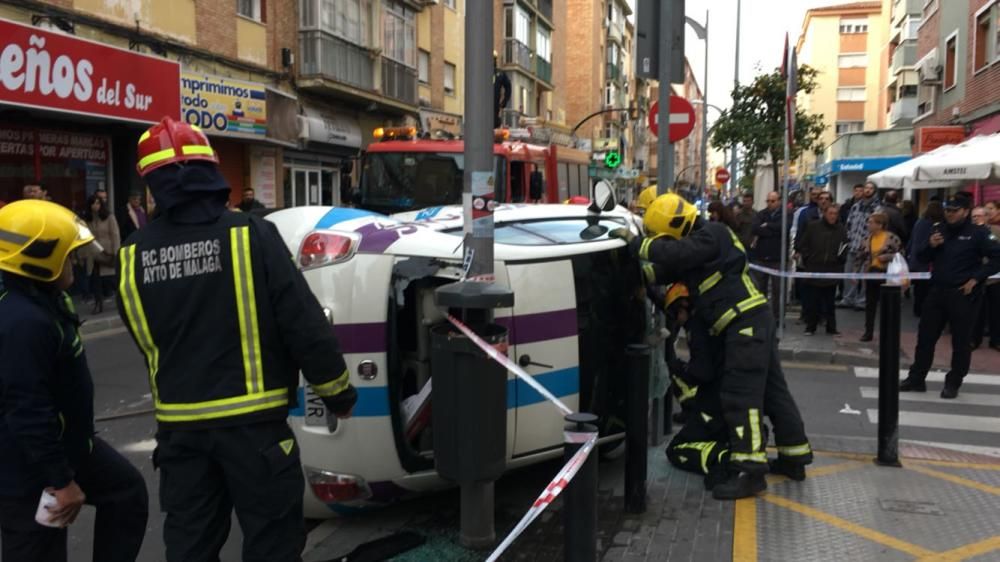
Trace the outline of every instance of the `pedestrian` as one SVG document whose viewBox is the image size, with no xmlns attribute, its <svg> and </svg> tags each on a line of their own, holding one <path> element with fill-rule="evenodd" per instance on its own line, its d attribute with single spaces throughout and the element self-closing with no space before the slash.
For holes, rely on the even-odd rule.
<svg viewBox="0 0 1000 562">
<path fill-rule="evenodd" d="M 860 256 L 869 234 L 867 225 L 869 217 L 877 210 L 880 205 L 876 196 L 877 190 L 876 185 L 872 182 L 866 182 L 863 187 L 861 198 L 853 203 L 846 225 L 849 242 L 848 256 L 845 265 L 845 272 L 850 274 L 859 270 L 862 263 Z M 863 309 L 865 302 L 864 284 L 848 282 L 843 297 L 838 306 L 848 308 Z"/>
<path fill-rule="evenodd" d="M 121 239 L 118 224 L 115 218 L 109 211 L 104 202 L 98 195 L 94 194 L 87 201 L 87 206 L 84 212 L 84 219 L 102 250 L 93 254 L 86 262 L 86 268 L 90 281 L 90 292 L 93 299 L 92 315 L 103 312 L 104 299 L 113 296 L 113 281 L 115 273 L 115 257 L 121 244 Z"/>
<path fill-rule="evenodd" d="M 909 272 L 920 273 L 930 272 L 929 263 L 921 261 L 922 250 L 928 243 L 934 225 L 940 225 L 945 220 L 943 207 L 940 201 L 930 201 L 927 206 L 922 217 L 914 225 L 907 248 L 908 266 Z M 914 279 L 912 283 L 913 291 L 913 312 L 915 317 L 919 318 L 922 314 L 923 304 L 930 289 L 930 280 Z"/>
<path fill-rule="evenodd" d="M 753 207 L 753 196 L 752 192 L 744 192 L 742 196 L 742 204 L 739 209 L 735 214 L 736 229 L 734 229 L 738 237 L 747 250 L 752 246 L 753 236 L 753 225 L 755 217 L 755 213 Z"/>
<path fill-rule="evenodd" d="M 868 220 L 869 235 L 862 247 L 856 273 L 886 273 L 888 265 L 903 246 L 901 241 L 897 235 L 889 230 L 889 218 L 885 213 L 877 212 L 871 215 Z M 884 281 L 879 279 L 864 279 L 866 296 L 865 315 L 865 330 L 859 341 L 868 342 L 873 340 L 874 325 L 880 294 L 880 288 Z M 855 283 L 862 282 L 855 279 Z"/>
<path fill-rule="evenodd" d="M 753 263 L 771 269 L 780 270 L 782 252 L 786 251 L 782 245 L 782 207 L 780 203 L 780 194 L 773 190 L 766 198 L 766 207 L 756 214 L 753 225 L 753 240 L 748 250 Z M 753 271 L 753 276 L 759 290 L 767 295 L 772 307 L 775 319 L 779 318 L 780 292 L 780 278 L 761 272 Z M 787 232 L 791 225 L 791 217 L 786 210 L 785 231 Z"/>
<path fill-rule="evenodd" d="M 823 219 L 809 224 L 797 246 L 797 251 L 801 256 L 804 270 L 813 273 L 842 273 L 846 255 L 847 238 L 845 226 L 839 222 L 839 210 L 834 204 L 825 208 Z M 827 334 L 838 335 L 834 304 L 837 279 L 812 278 L 803 280 L 805 331 L 806 335 L 814 335 L 819 321 L 824 319 Z"/>
<path fill-rule="evenodd" d="M 715 200 L 710 203 L 708 207 L 709 221 L 716 222 L 720 222 L 735 232 L 737 225 L 734 213 L 733 214 L 732 208 L 718 200 Z"/>
<path fill-rule="evenodd" d="M 242 212 L 248 212 L 256 210 L 262 210 L 266 208 L 262 203 L 255 199 L 255 193 L 254 189 L 248 187 L 243 190 L 241 202 L 238 207 Z"/>
<path fill-rule="evenodd" d="M 45 192 L 40 184 L 25 184 L 22 189 L 22 199 L 32 199 L 45 200 Z"/>
<path fill-rule="evenodd" d="M 988 327 L 989 336 L 988 345 L 993 350 L 1000 351 L 1000 279 L 987 279 L 985 289 L 983 306 L 977 310 L 977 318 L 974 324 L 971 346 L 975 349 L 981 345 Z M 984 208 L 986 220 L 985 224 L 993 237 L 1000 240 L 1000 201 L 995 200 L 985 203 Z"/>
<path fill-rule="evenodd" d="M 94 385 L 78 329 L 81 323 L 65 290 L 73 283 L 69 254 L 92 250 L 94 239 L 86 226 L 68 209 L 53 203 L 33 199 L 11 203 L 0 210 L 0 276 L 4 289 L 0 290 L 0 449 L 0 558 L 12 562 L 66 562 L 68 527 L 74 522 L 83 504 L 96 506 L 92 560 L 106 562 L 134 562 L 143 541 L 148 513 L 148 496 L 144 480 L 139 471 L 95 433 L 94 420 Z M 43 514 L 49 524 L 36 523 L 36 512 L 44 489 L 54 500 Z"/>
<path fill-rule="evenodd" d="M 1000 244 L 987 229 L 973 225 L 970 220 L 971 198 L 963 192 L 952 196 L 945 203 L 945 224 L 934 228 L 927 246 L 922 248 L 920 258 L 931 265 L 930 291 L 927 296 L 919 323 L 915 356 L 907 378 L 900 383 L 900 391 L 926 392 L 925 380 L 933 361 L 935 347 L 946 323 L 950 325 L 952 337 L 951 368 L 946 376 L 941 398 L 954 399 L 969 369 L 971 356 L 970 338 L 974 311 L 982 305 L 983 284 L 988 277 L 1000 271 Z"/>
<path fill-rule="evenodd" d="M 900 207 L 904 225 L 908 236 L 906 242 L 908 245 L 909 237 L 912 235 L 915 224 L 918 218 L 915 206 L 912 200 L 904 200 Z"/>
<path fill-rule="evenodd" d="M 350 418 L 357 395 L 331 326 L 274 226 L 254 214 L 226 211 L 230 187 L 220 172 L 218 157 L 203 132 L 167 116 L 140 137 L 138 170 L 156 201 L 157 214 L 146 227 L 129 236 L 119 254 L 119 312 L 148 365 L 158 429 L 153 460 L 160 472 L 160 503 L 165 514 L 164 535 L 167 562 L 216 561 L 226 540 L 234 507 L 243 532 L 243 561 L 299 561 L 306 537 L 303 519 L 304 481 L 296 439 L 286 422 L 288 409 L 294 406 L 299 371 L 333 417 Z"/>
<path fill-rule="evenodd" d="M 904 246 L 908 240 L 909 231 L 906 227 L 902 212 L 898 205 L 899 201 L 899 196 L 897 190 L 888 190 L 883 197 L 883 203 L 880 210 L 888 217 L 889 224 L 888 230 L 896 235 L 903 242 Z"/>
<path fill-rule="evenodd" d="M 854 203 L 862 199 L 864 191 L 864 184 L 855 184 L 853 187 L 853 195 L 849 198 L 841 205 L 839 213 L 839 221 L 846 225 L 849 215 Z"/>
<path fill-rule="evenodd" d="M 972 209 L 971 216 L 971 221 L 974 225 L 981 226 L 986 226 L 987 222 L 987 215 L 985 206 L 977 206 Z"/>
<path fill-rule="evenodd" d="M 698 217 L 697 209 L 675 194 L 669 193 L 659 197 L 651 204 L 644 217 L 645 229 L 650 238 L 637 237 L 627 228 L 617 229 L 610 234 L 627 240 L 630 252 L 641 260 L 650 262 L 656 283 L 684 282 L 688 287 L 696 287 L 693 306 L 697 318 L 706 330 L 719 365 L 719 398 L 729 440 L 728 473 L 713 488 L 713 497 L 720 500 L 748 497 L 767 489 L 764 475 L 769 469 L 765 449 L 766 443 L 761 415 L 766 412 L 774 425 L 779 457 L 770 470 L 801 480 L 805 478 L 805 465 L 811 463 L 812 455 L 799 411 L 789 391 L 779 363 L 772 314 L 767 309 L 766 300 L 747 275 L 747 257 L 737 236 L 721 222 L 706 221 Z"/>
<path fill-rule="evenodd" d="M 123 241 L 136 231 L 144 228 L 149 221 L 149 216 L 143 205 L 144 193 L 140 191 L 132 191 L 129 195 L 122 222 L 122 239 Z"/>
</svg>

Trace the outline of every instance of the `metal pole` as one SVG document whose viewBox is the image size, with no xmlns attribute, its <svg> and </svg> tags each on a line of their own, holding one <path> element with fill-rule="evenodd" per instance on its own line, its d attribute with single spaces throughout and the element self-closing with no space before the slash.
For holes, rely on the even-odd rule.
<svg viewBox="0 0 1000 562">
<path fill-rule="evenodd" d="M 734 89 L 739 87 L 739 70 L 740 48 L 741 14 L 741 0 L 737 0 L 737 9 L 735 47 L 734 84 Z M 738 170 L 737 157 L 737 145 L 734 143 L 731 150 L 730 169 L 730 189 L 735 186 L 739 186 L 737 174 Z"/>
<path fill-rule="evenodd" d="M 567 562 L 597 562 L 597 510 L 598 462 L 596 449 L 592 451 L 575 476 L 566 487 L 563 513 L 564 531 L 564 557 Z M 575 413 L 566 416 L 564 451 L 564 462 L 568 462 L 584 444 L 587 435 L 597 433 L 598 416 L 587 413 Z"/>
<path fill-rule="evenodd" d="M 658 174 L 657 191 L 659 196 L 673 189 L 674 169 L 674 147 L 669 137 L 669 115 L 670 97 L 672 92 L 670 77 L 670 58 L 672 50 L 673 37 L 671 33 L 671 18 L 675 15 L 672 0 L 661 5 L 659 26 L 660 30 L 659 59 L 658 75 L 659 79 L 658 104 L 658 118 L 659 128 L 657 152 L 657 168 Z"/>
<path fill-rule="evenodd" d="M 708 98 L 709 68 L 709 11 L 706 9 L 704 42 L 705 44 L 704 79 L 703 99 L 704 99 L 702 118 L 702 145 L 701 170 L 702 188 L 706 198 L 709 182 L 707 174 L 708 118 L 708 111 L 709 107 Z"/>
<path fill-rule="evenodd" d="M 898 458 L 899 388 L 900 340 L 901 295 L 901 286 L 885 284 L 881 286 L 880 304 L 879 361 L 878 426 L 878 451 L 876 461 L 878 465 L 898 467 L 902 466 Z"/>
<path fill-rule="evenodd" d="M 788 254 L 790 250 L 788 246 L 788 220 L 787 199 L 790 152 L 787 131 L 785 135 L 784 158 L 784 169 L 785 179 L 782 183 L 781 206 L 782 228 L 781 235 L 780 269 L 783 274 L 787 271 L 787 265 Z M 785 305 L 787 293 L 787 278 L 783 275 L 779 279 L 779 310 L 778 339 L 784 338 L 785 318 Z M 788 125 L 786 117 L 786 130 Z"/>
<path fill-rule="evenodd" d="M 493 117 L 491 113 L 492 103 L 485 103 L 493 97 L 491 72 L 493 67 L 492 54 L 493 24 L 494 18 L 492 2 L 473 1 L 468 3 L 465 21 L 465 137 L 464 158 L 465 162 L 463 202 L 465 214 L 465 259 L 468 264 L 468 277 L 483 276 L 487 281 L 493 276 L 493 239 L 494 235 L 492 206 L 494 189 L 493 167 Z"/>
<path fill-rule="evenodd" d="M 625 478 L 625 512 L 630 513 L 644 513 L 646 509 L 646 493 L 648 438 L 647 412 L 649 399 L 650 346 L 643 344 L 629 344 L 626 349 L 628 365 L 626 397 L 626 455 Z"/>
</svg>

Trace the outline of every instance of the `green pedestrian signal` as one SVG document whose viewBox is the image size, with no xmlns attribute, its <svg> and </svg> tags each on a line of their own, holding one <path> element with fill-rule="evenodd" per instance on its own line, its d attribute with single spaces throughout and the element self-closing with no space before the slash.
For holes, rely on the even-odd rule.
<svg viewBox="0 0 1000 562">
<path fill-rule="evenodd" d="M 604 162 L 606 167 L 612 169 L 619 167 L 622 159 L 620 153 L 616 151 L 610 151 L 605 155 Z"/>
</svg>

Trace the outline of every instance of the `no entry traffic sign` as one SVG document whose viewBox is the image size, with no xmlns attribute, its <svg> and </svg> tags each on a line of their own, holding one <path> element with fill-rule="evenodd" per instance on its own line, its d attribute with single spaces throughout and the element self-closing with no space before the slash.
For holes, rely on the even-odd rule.
<svg viewBox="0 0 1000 562">
<path fill-rule="evenodd" d="M 692 132 L 695 124 L 695 113 L 692 104 L 682 97 L 671 95 L 670 99 L 669 126 L 669 142 L 676 142 L 685 138 Z M 654 102 L 650 109 L 648 121 L 649 127 L 654 136 L 659 136 L 659 111 L 658 102 Z"/>
<path fill-rule="evenodd" d="M 730 175 L 729 171 L 724 168 L 721 168 L 716 171 L 715 176 L 716 183 L 723 184 L 727 183 L 730 179 Z"/>
</svg>

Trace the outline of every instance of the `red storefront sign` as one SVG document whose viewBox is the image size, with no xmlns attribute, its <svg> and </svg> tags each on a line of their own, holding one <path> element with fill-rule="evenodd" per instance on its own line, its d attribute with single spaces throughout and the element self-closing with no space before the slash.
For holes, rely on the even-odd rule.
<svg viewBox="0 0 1000 562">
<path fill-rule="evenodd" d="M 0 19 L 0 104 L 9 104 L 147 123 L 158 121 L 164 116 L 180 118 L 180 83 L 178 63 L 117 48 Z"/>
<path fill-rule="evenodd" d="M 964 126 L 929 126 L 917 128 L 916 154 L 922 154 L 928 152 L 945 145 L 960 143 L 966 139 L 966 131 Z"/>
</svg>

